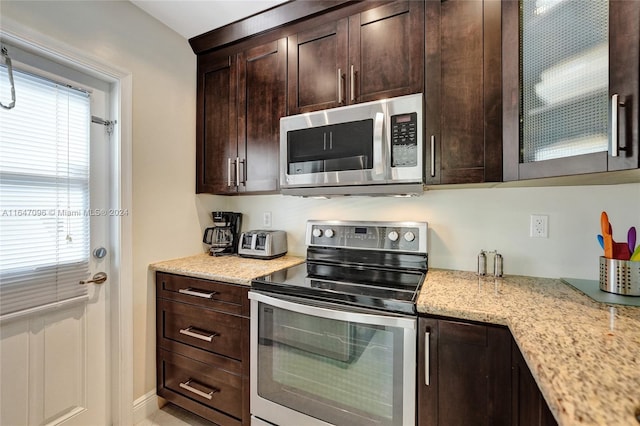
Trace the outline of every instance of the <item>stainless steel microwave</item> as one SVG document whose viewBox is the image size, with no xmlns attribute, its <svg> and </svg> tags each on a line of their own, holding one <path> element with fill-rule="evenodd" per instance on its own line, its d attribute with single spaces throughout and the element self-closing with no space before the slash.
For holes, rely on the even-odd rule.
<svg viewBox="0 0 640 426">
<path fill-rule="evenodd" d="M 423 161 L 423 94 L 416 94 L 280 118 L 280 181 L 282 194 L 305 196 L 359 195 L 414 195 L 423 193 L 424 172 Z"/>
</svg>

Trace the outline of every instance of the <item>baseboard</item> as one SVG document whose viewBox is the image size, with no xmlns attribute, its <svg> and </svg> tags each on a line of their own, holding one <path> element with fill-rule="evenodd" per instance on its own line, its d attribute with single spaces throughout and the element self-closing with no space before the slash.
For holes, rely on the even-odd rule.
<svg viewBox="0 0 640 426">
<path fill-rule="evenodd" d="M 133 415 L 134 425 L 135 425 L 150 417 L 163 406 L 167 403 L 163 398 L 156 396 L 156 391 L 155 389 L 136 399 L 133 404 Z"/>
</svg>

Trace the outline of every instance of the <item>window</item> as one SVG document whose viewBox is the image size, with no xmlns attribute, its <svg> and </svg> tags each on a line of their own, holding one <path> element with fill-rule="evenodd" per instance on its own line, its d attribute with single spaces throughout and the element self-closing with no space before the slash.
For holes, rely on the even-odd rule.
<svg viewBox="0 0 640 426">
<path fill-rule="evenodd" d="M 10 110 L 0 109 L 0 316 L 5 317 L 10 314 L 71 299 L 86 297 L 87 289 L 78 283 L 89 275 L 89 147 L 90 99 L 86 92 L 64 86 L 44 78 L 14 69 L 14 77 L 17 100 L 15 108 Z M 6 67 L 0 67 L 0 99 L 10 99 L 7 71 Z"/>
</svg>

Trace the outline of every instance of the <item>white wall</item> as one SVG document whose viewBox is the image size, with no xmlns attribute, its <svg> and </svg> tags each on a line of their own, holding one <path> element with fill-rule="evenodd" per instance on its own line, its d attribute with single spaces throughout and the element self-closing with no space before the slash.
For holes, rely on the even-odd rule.
<svg viewBox="0 0 640 426">
<path fill-rule="evenodd" d="M 155 388 L 155 291 L 148 264 L 155 261 L 189 255 L 201 250 L 200 237 L 200 222 L 205 220 L 207 212 L 199 208 L 195 195 L 195 114 L 196 58 L 185 39 L 126 1 L 3 1 L 0 5 L 1 24 L 11 21 L 73 48 L 82 50 L 88 56 L 133 73 L 133 205 L 128 207 L 133 215 L 134 317 L 134 399 Z"/>
<path fill-rule="evenodd" d="M 635 225 L 640 231 L 640 183 L 618 185 L 527 188 L 484 188 L 431 190 L 420 197 L 406 198 L 347 197 L 324 200 L 307 199 L 282 195 L 232 197 L 226 204 L 227 208 L 244 213 L 243 230 L 262 229 L 262 211 L 272 211 L 272 229 L 288 230 L 289 253 L 305 255 L 304 238 L 305 220 L 312 219 L 371 220 L 406 220 L 427 221 L 429 225 L 429 266 L 435 268 L 476 271 L 476 257 L 480 249 L 491 250 L 497 249 L 504 257 L 504 270 L 506 274 L 512 274 L 545 277 L 570 277 L 590 279 L 598 279 L 598 256 L 603 255 L 595 236 L 600 233 L 600 214 L 603 209 L 607 211 L 613 227 L 614 239 L 621 242 L 626 241 L 628 228 Z M 529 217 L 531 213 L 549 215 L 549 239 L 529 238 Z M 210 208 L 223 208 L 223 200 L 211 200 Z"/>
</svg>

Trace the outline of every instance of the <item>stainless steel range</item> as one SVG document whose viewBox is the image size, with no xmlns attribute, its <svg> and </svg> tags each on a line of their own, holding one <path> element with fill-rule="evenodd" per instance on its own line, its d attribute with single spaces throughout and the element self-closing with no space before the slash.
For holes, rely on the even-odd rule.
<svg viewBox="0 0 640 426">
<path fill-rule="evenodd" d="M 251 402 L 252 425 L 298 426 L 303 425 L 385 425 L 394 426 L 415 425 L 415 385 L 417 316 L 415 303 L 427 271 L 427 224 L 423 222 L 371 222 L 309 221 L 306 232 L 307 254 L 306 263 L 253 280 L 250 294 L 251 304 Z"/>
</svg>

